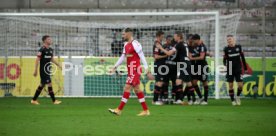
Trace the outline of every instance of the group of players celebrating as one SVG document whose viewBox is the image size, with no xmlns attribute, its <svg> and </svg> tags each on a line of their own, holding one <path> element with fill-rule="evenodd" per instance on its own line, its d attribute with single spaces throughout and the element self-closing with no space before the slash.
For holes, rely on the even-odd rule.
<svg viewBox="0 0 276 136">
<path fill-rule="evenodd" d="M 156 39 L 153 46 L 154 62 L 155 67 L 154 71 L 156 75 L 155 78 L 156 82 L 154 88 L 153 105 L 161 105 L 170 103 L 179 104 L 187 104 L 191 105 L 195 104 L 208 105 L 208 65 L 206 60 L 206 56 L 210 55 L 207 51 L 206 47 L 200 38 L 199 34 L 191 34 L 187 36 L 187 42 L 184 41 L 184 36 L 182 32 L 176 32 L 173 37 L 170 35 L 166 36 L 166 43 L 162 46 L 162 41 L 164 37 L 164 32 L 158 31 L 156 34 Z M 172 96 L 171 100 L 168 99 L 168 87 L 170 80 L 172 84 L 172 88 L 171 92 Z M 201 81 L 204 87 L 204 99 L 198 85 L 198 81 Z M 164 66 L 170 70 L 165 74 L 165 70 L 158 70 Z M 186 95 L 188 99 L 188 103 L 184 103 L 183 100 Z M 183 83 L 187 83 L 185 88 L 183 91 Z M 197 100 L 194 92 L 196 92 L 199 98 Z"/>
<path fill-rule="evenodd" d="M 115 65 L 110 71 L 110 73 L 114 73 L 119 65 L 126 59 L 128 74 L 121 101 L 118 107 L 113 109 L 109 109 L 107 110 L 115 115 L 120 115 L 131 94 L 131 90 L 133 89 L 143 109 L 137 116 L 149 116 L 150 112 L 146 103 L 144 94 L 140 87 L 140 76 L 142 72 L 140 63 L 142 62 L 147 76 L 149 80 L 156 80 L 154 88 L 154 95 L 152 103 L 155 105 L 161 105 L 170 103 L 179 104 L 187 104 L 191 105 L 195 104 L 208 105 L 208 65 L 206 60 L 206 56 L 212 56 L 207 51 L 206 47 L 198 34 L 188 35 L 186 41 L 184 41 L 184 36 L 182 32 L 175 32 L 175 34 L 166 36 L 166 41 L 164 45 L 162 44 L 164 37 L 164 32 L 160 31 L 156 32 L 156 38 L 153 45 L 154 67 L 155 79 L 148 68 L 148 65 L 142 50 L 142 46 L 133 36 L 133 30 L 130 28 L 125 28 L 122 33 L 122 36 L 125 41 L 123 52 L 121 56 Z M 241 74 L 242 74 L 242 68 L 247 71 L 246 63 L 244 57 L 241 46 L 236 44 L 232 35 L 228 35 L 227 38 L 228 45 L 224 49 L 224 65 L 227 66 L 227 72 L 226 77 L 229 84 L 229 94 L 233 105 L 240 105 L 241 103 L 239 97 L 242 91 L 243 82 Z M 61 65 L 54 60 L 53 54 L 53 50 L 50 46 L 52 42 L 50 36 L 46 35 L 42 37 L 43 45 L 38 52 L 35 64 L 35 70 L 33 75 L 37 77 L 38 65 L 41 64 L 39 69 L 41 82 L 37 89 L 31 102 L 32 104 L 39 105 L 38 98 L 43 88 L 48 84 L 48 90 L 54 104 L 60 104 L 61 101 L 56 100 L 54 94 L 51 82 L 51 71 L 47 67 L 53 63 L 61 68 Z M 234 95 L 233 82 L 235 79 L 238 83 L 238 90 L 237 97 L 235 100 Z M 168 94 L 170 80 L 172 85 L 172 101 L 169 101 Z M 198 85 L 198 81 L 202 82 L 204 90 L 204 95 L 203 97 Z M 188 99 L 188 103 L 183 102 L 186 95 Z M 199 96 L 196 100 L 195 92 Z M 186 86 L 184 90 L 183 89 L 184 82 Z M 232 73 L 230 73 L 230 68 Z"/>
<path fill-rule="evenodd" d="M 154 64 L 155 66 L 154 71 L 156 75 L 155 78 L 154 95 L 152 103 L 155 105 L 171 104 L 194 105 L 208 105 L 208 95 L 209 91 L 208 84 L 208 79 L 209 69 L 208 64 L 206 60 L 206 56 L 212 56 L 212 53 L 208 52 L 206 47 L 204 43 L 198 34 L 189 34 L 185 43 L 182 32 L 175 32 L 174 36 L 170 35 L 166 36 L 166 41 L 164 45 L 162 45 L 162 41 L 164 38 L 164 32 L 158 31 L 156 34 L 156 38 L 153 47 Z M 223 53 L 223 63 L 226 67 L 226 79 L 229 84 L 229 88 L 228 92 L 233 106 L 241 105 L 240 96 L 242 92 L 243 82 L 243 74 L 248 73 L 247 69 L 247 65 L 241 45 L 236 45 L 233 35 L 227 35 L 227 41 L 228 45 L 224 48 Z M 234 99 L 234 88 L 233 84 L 234 80 L 238 83 L 237 93 L 237 97 Z M 168 98 L 168 87 L 170 80 L 172 85 L 171 90 L 172 97 L 170 101 Z M 199 80 L 202 83 L 204 91 L 204 97 L 199 88 L 198 84 Z M 166 74 L 164 74 L 166 70 L 158 70 L 162 67 L 167 67 L 170 71 Z M 184 73 L 179 64 L 185 64 Z M 187 96 L 188 102 L 187 103 L 183 102 L 184 97 Z M 183 91 L 183 82 L 187 84 Z M 198 96 L 196 100 L 195 91 Z"/>
</svg>

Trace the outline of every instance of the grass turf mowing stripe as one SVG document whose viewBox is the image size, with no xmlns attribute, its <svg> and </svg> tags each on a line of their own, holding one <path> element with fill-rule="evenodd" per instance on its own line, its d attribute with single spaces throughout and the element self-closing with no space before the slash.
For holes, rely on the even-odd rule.
<svg viewBox="0 0 276 136">
<path fill-rule="evenodd" d="M 156 106 L 150 105 L 150 99 L 147 99 L 151 113 L 150 117 L 137 117 L 136 114 L 143 109 L 136 99 L 130 99 L 120 117 L 110 114 L 106 109 L 118 106 L 120 99 L 98 98 L 62 98 L 63 103 L 60 105 L 53 105 L 50 98 L 39 98 L 41 105 L 30 105 L 30 98 L 0 98 L 0 136 L 18 135 L 22 136 L 33 135 L 39 136 L 40 135 L 91 135 L 96 136 L 105 135 L 120 136 L 129 135 L 133 136 L 146 135 L 154 136 L 183 135 L 210 135 L 214 136 L 219 135 L 251 135 L 274 135 L 276 131 L 275 125 L 276 121 L 276 99 L 264 99 L 258 100 L 246 99 L 242 99 L 242 106 L 234 107 L 231 105 L 230 100 L 210 100 L 208 106 L 184 106 L 174 105 Z"/>
</svg>

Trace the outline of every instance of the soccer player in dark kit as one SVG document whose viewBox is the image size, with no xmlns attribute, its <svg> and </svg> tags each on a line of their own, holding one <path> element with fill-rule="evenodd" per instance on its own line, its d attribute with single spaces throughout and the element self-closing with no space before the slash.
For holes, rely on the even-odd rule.
<svg viewBox="0 0 276 136">
<path fill-rule="evenodd" d="M 194 89 L 191 82 L 190 72 L 191 66 L 190 61 L 188 57 L 189 51 L 186 43 L 184 43 L 183 34 L 182 32 L 176 32 L 174 35 L 174 40 L 176 41 L 176 45 L 175 46 L 172 50 L 168 51 L 161 46 L 162 45 L 159 45 L 156 47 L 163 51 L 166 55 L 170 56 L 175 55 L 177 68 L 176 81 L 176 100 L 175 104 L 183 104 L 183 82 L 187 83 L 186 84 L 187 89 L 192 92 Z"/>
<path fill-rule="evenodd" d="M 175 102 L 176 88 L 175 82 L 177 73 L 176 58 L 176 54 L 175 54 L 171 56 L 166 57 L 165 65 L 169 68 L 169 73 L 165 76 L 164 77 L 164 81 L 162 89 L 161 97 L 165 99 L 163 102 L 165 103 L 163 104 L 173 104 Z M 168 35 L 167 37 L 166 35 L 166 42 L 164 48 L 165 49 L 169 51 L 173 49 L 174 48 L 176 43 L 175 42 L 172 35 Z M 168 94 L 169 84 L 171 80 L 171 99 L 167 101 L 166 102 L 166 98 L 168 98 Z"/>
<path fill-rule="evenodd" d="M 241 105 L 240 96 L 242 92 L 243 84 L 242 69 L 243 67 L 246 74 L 247 72 L 247 67 L 243 51 L 241 45 L 236 44 L 233 35 L 229 35 L 228 34 L 227 39 L 228 46 L 225 47 L 223 51 L 224 51 L 223 62 L 226 67 L 227 71 L 226 76 L 227 81 L 229 84 L 229 95 L 231 99 L 232 103 L 233 106 L 240 105 Z M 234 97 L 234 90 L 233 85 L 234 79 L 238 84 L 238 88 L 236 100 Z"/>
<path fill-rule="evenodd" d="M 207 105 L 208 95 L 208 74 L 209 70 L 207 61 L 206 60 L 207 53 L 207 49 L 206 47 L 201 40 L 199 35 L 197 34 L 195 34 L 192 36 L 193 44 L 192 48 L 190 48 L 190 55 L 189 57 L 191 61 L 193 66 L 194 66 L 194 70 L 191 71 L 195 72 L 192 74 L 192 83 L 198 96 L 199 96 L 199 99 L 193 103 L 196 104 Z M 198 83 L 198 81 L 201 81 L 203 83 L 204 89 L 204 99 L 202 99 L 202 95 L 199 88 Z"/>
<path fill-rule="evenodd" d="M 194 50 L 193 41 L 192 36 L 193 38 L 193 34 L 188 34 L 187 38 L 187 42 L 189 53 L 189 57 L 194 54 Z M 196 99 L 195 96 L 194 92 L 191 92 L 186 89 L 188 88 L 185 88 L 184 92 L 184 96 L 183 96 L 184 98 L 186 94 L 188 99 L 188 104 L 191 105 L 193 105 Z M 193 60 L 189 61 L 191 62 L 191 66 L 194 67 L 195 63 L 195 61 Z M 194 76 L 194 75 L 191 75 L 192 80 L 193 82 Z M 191 95 L 193 96 L 193 100 L 191 99 Z"/>
<path fill-rule="evenodd" d="M 37 101 L 37 99 L 40 94 L 42 90 L 45 86 L 46 84 L 48 87 L 48 91 L 54 105 L 55 104 L 59 104 L 62 102 L 60 101 L 55 99 L 55 96 L 53 90 L 51 81 L 51 77 L 50 76 L 54 73 L 51 73 L 51 63 L 53 63 L 59 67 L 60 68 L 61 68 L 61 64 L 60 66 L 59 63 L 54 60 L 53 50 L 50 46 L 52 43 L 52 39 L 47 35 L 46 35 L 42 37 L 43 47 L 40 48 L 37 54 L 37 57 L 35 63 L 35 70 L 33 74 L 36 78 L 37 74 L 38 68 L 38 65 L 40 65 L 39 69 L 41 82 L 36 91 L 31 101 L 31 104 L 37 105 L 41 104 Z"/>
<path fill-rule="evenodd" d="M 152 104 L 157 105 L 163 105 L 163 102 L 158 100 L 162 90 L 164 78 L 164 74 L 162 74 L 165 72 L 163 68 L 161 67 L 165 65 L 165 61 L 167 57 L 167 55 L 155 46 L 158 44 L 158 45 L 162 45 L 162 41 L 164 37 L 164 32 L 161 31 L 157 31 L 156 34 L 156 38 L 154 42 L 153 48 L 154 66 L 155 79 L 154 94 L 153 100 Z M 162 73 L 160 73 L 161 71 Z"/>
</svg>

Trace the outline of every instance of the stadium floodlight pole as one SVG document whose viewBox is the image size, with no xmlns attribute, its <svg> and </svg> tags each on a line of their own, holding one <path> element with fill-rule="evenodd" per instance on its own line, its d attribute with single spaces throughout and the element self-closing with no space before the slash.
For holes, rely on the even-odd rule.
<svg viewBox="0 0 276 136">
<path fill-rule="evenodd" d="M 216 68 L 218 68 L 219 64 L 219 60 L 220 56 L 219 56 L 220 36 L 220 23 L 219 19 L 220 19 L 219 11 L 211 11 L 209 12 L 78 12 L 58 13 L 10 13 L 0 13 L 0 17 L 27 17 L 25 16 L 34 17 L 45 17 L 50 16 L 48 17 L 69 16 L 103 16 L 107 17 L 120 16 L 178 16 L 185 15 L 190 16 L 201 15 L 205 15 L 214 16 L 215 22 L 215 99 L 219 99 L 219 91 L 220 93 L 219 86 L 219 72 Z"/>
</svg>

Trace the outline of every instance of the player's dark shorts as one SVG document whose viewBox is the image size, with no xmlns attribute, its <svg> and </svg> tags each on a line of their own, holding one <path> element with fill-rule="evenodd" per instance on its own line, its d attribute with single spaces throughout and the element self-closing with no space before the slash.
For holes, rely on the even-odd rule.
<svg viewBox="0 0 276 136">
<path fill-rule="evenodd" d="M 40 72 L 41 85 L 42 84 L 47 84 L 51 83 L 51 79 L 50 75 L 44 72 Z"/>
<path fill-rule="evenodd" d="M 158 66 L 154 67 L 155 79 L 156 82 L 160 81 L 163 82 L 165 77 L 166 76 L 167 76 L 166 72 L 166 68 L 164 67 L 167 65 L 163 64 L 161 65 L 156 65 Z M 159 68 L 159 72 L 158 70 Z"/>
<path fill-rule="evenodd" d="M 168 64 L 167 65 L 169 69 L 169 71 L 168 75 L 165 75 L 164 78 L 164 82 L 169 82 L 170 81 L 175 82 L 177 74 L 177 66 L 176 65 Z"/>
<path fill-rule="evenodd" d="M 198 71 L 198 67 L 197 69 L 196 67 L 194 72 L 196 72 L 191 74 L 191 79 L 194 80 L 198 80 L 203 82 L 208 81 L 208 77 L 209 69 L 208 65 L 203 65 L 205 66 L 201 66 L 201 71 Z"/>
<path fill-rule="evenodd" d="M 233 69 L 232 74 L 231 74 L 227 72 L 226 77 L 227 82 L 233 82 L 235 80 L 237 82 L 243 82 L 242 72 L 241 69 Z"/>
<path fill-rule="evenodd" d="M 187 66 L 185 70 L 179 69 L 177 69 L 177 77 L 175 78 L 180 79 L 184 82 L 190 82 L 191 80 L 191 65 L 190 61 L 184 61 L 184 62 Z"/>
</svg>

